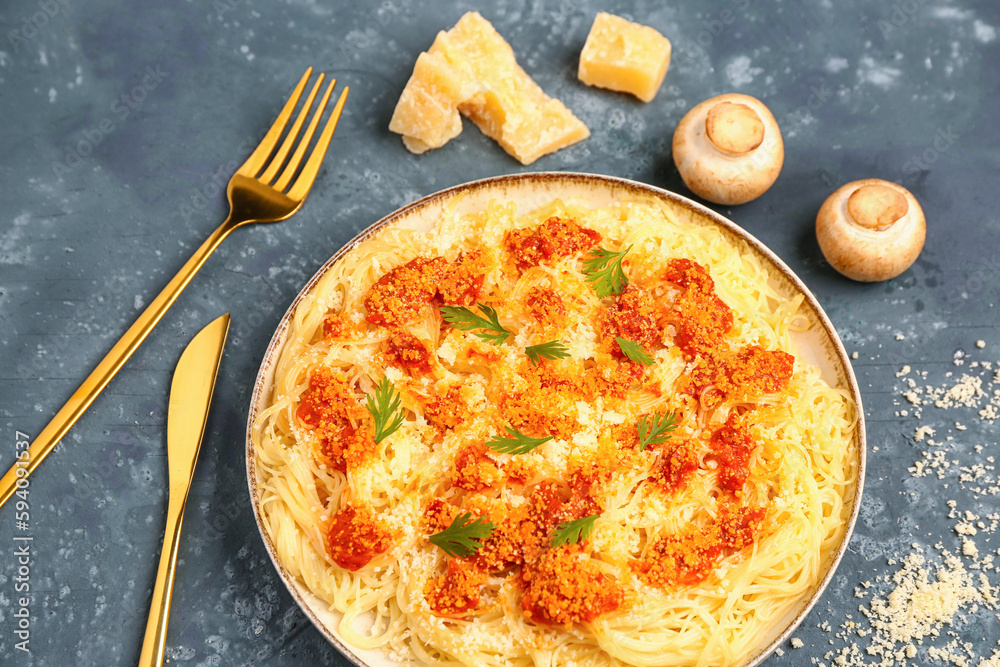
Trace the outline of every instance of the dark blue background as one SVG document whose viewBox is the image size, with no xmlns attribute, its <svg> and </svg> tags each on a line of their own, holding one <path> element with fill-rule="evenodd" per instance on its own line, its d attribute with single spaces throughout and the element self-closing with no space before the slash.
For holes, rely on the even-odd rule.
<svg viewBox="0 0 1000 667">
<path fill-rule="evenodd" d="M 773 249 L 811 287 L 854 352 L 868 419 L 870 453 L 867 493 L 852 547 L 824 598 L 797 633 L 806 646 L 769 659 L 767 665 L 803 665 L 844 643 L 815 626 L 858 617 L 855 586 L 896 570 L 886 562 L 916 543 L 957 547 L 944 499 L 963 496 L 954 479 L 912 478 L 907 471 L 924 446 L 910 439 L 917 424 L 934 424 L 943 435 L 957 418 L 970 425 L 955 441 L 965 457 L 976 443 L 997 450 L 996 432 L 967 413 L 898 417 L 895 374 L 903 363 L 930 372 L 928 383 L 942 383 L 957 349 L 1000 360 L 1000 226 L 996 196 L 1000 168 L 1000 6 L 988 0 L 772 2 L 745 0 L 598 3 L 587 0 L 485 4 L 364 0 L 354 2 L 229 0 L 70 3 L 48 0 L 0 9 L 0 468 L 12 465 L 17 431 L 35 435 L 126 328 L 227 212 L 221 188 L 270 123 L 293 84 L 309 64 L 338 78 L 353 91 L 321 174 L 303 210 L 287 222 L 239 230 L 217 251 L 151 337 L 31 480 L 31 656 L 15 649 L 14 535 L 13 505 L 0 510 L 0 663 L 22 665 L 128 665 L 138 657 L 162 535 L 166 508 L 165 412 L 170 375 L 184 344 L 208 321 L 229 310 L 234 318 L 184 527 L 167 654 L 173 665 L 344 663 L 293 604 L 266 556 L 249 508 L 243 460 L 246 407 L 258 364 L 278 319 L 309 276 L 353 234 L 416 197 L 471 179 L 526 170 L 588 171 L 632 178 L 688 195 L 669 155 L 673 129 L 686 110 L 709 96 L 731 91 L 753 94 L 768 103 L 783 129 L 787 156 L 779 182 L 759 200 L 737 208 L 715 207 Z M 386 126 L 418 53 L 468 9 L 479 9 L 510 42 L 521 63 L 549 94 L 560 98 L 592 129 L 592 138 L 523 168 L 471 125 L 443 149 L 412 157 Z M 841 278 L 825 264 L 814 239 L 813 220 L 822 201 L 837 185 L 863 177 L 884 177 L 911 188 L 928 219 L 928 245 L 912 270 L 887 284 L 862 285 Z M 577 58 L 595 14 L 609 10 L 658 28 L 673 41 L 673 65 L 652 104 L 582 85 L 575 77 Z M 951 628 L 985 657 L 1000 639 L 996 617 L 984 610 Z M 962 505 L 986 512 L 997 504 L 968 496 Z"/>
</svg>

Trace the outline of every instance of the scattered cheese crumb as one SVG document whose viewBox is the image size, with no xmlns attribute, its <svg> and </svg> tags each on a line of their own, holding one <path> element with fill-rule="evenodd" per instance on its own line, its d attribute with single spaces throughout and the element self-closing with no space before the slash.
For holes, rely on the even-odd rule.
<svg viewBox="0 0 1000 667">
<path fill-rule="evenodd" d="M 825 653 L 825 664 L 818 657 L 811 660 L 813 665 L 829 664 L 834 667 L 911 667 L 928 664 L 947 664 L 956 667 L 1000 667 L 1000 652 L 980 648 L 989 638 L 971 634 L 971 629 L 981 623 L 995 624 L 1000 606 L 1000 587 L 993 582 L 1000 571 L 996 557 L 1000 552 L 989 540 L 1000 528 L 1000 512 L 983 512 L 984 507 L 994 507 L 1000 492 L 994 457 L 985 451 L 996 441 L 978 444 L 967 439 L 979 430 L 969 420 L 976 413 L 983 424 L 991 424 L 1000 417 L 1000 371 L 994 370 L 1000 362 L 972 361 L 961 348 L 952 355 L 953 365 L 965 367 L 967 373 L 944 372 L 942 385 L 930 384 L 931 372 L 903 366 L 895 374 L 898 380 L 896 406 L 908 404 L 908 410 L 896 409 L 896 415 L 924 419 L 924 409 L 959 411 L 963 419 L 938 419 L 913 429 L 913 444 L 921 447 L 920 456 L 909 470 L 914 477 L 948 480 L 939 487 L 950 490 L 954 480 L 967 504 L 969 495 L 983 504 L 961 507 L 958 500 L 945 500 L 945 512 L 955 536 L 949 540 L 943 537 L 931 550 L 917 542 L 885 553 L 887 565 L 896 571 L 856 586 L 854 596 L 872 603 L 858 607 L 867 623 L 857 623 L 848 616 L 835 636 L 846 644 Z M 918 526 L 913 523 L 901 537 L 916 538 Z M 984 349 L 986 341 L 975 341 L 976 348 Z M 935 440 L 936 429 L 946 431 Z"/>
</svg>

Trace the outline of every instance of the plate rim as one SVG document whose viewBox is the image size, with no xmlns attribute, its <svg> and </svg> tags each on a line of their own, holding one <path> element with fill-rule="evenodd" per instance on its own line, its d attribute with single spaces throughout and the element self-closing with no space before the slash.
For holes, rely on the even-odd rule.
<svg viewBox="0 0 1000 667">
<path fill-rule="evenodd" d="M 260 509 L 260 502 L 251 434 L 262 397 L 264 381 L 276 361 L 278 349 L 284 342 L 290 319 L 300 302 L 333 265 L 357 245 L 383 228 L 415 210 L 463 192 L 524 182 L 546 182 L 569 181 L 584 184 L 596 182 L 668 200 L 705 217 L 750 246 L 767 260 L 793 288 L 801 293 L 832 346 L 833 361 L 837 363 L 855 406 L 855 440 L 858 451 L 858 470 L 852 502 L 852 508 L 841 543 L 831 558 L 829 567 L 809 599 L 788 624 L 771 642 L 759 648 L 741 667 L 757 667 L 793 634 L 825 592 L 848 549 L 860 511 L 865 479 L 867 459 L 866 423 L 860 388 L 846 349 L 832 322 L 813 293 L 782 259 L 753 235 L 723 215 L 688 197 L 653 185 L 621 177 L 574 171 L 541 171 L 492 176 L 455 185 L 424 196 L 389 213 L 359 232 L 332 255 L 301 288 L 283 314 L 265 350 L 251 393 L 245 436 L 245 460 L 248 489 L 256 525 L 269 557 L 285 587 L 314 626 L 345 658 L 358 667 L 372 667 L 357 652 L 356 648 L 348 645 L 317 617 L 293 582 L 293 578 L 279 561 L 273 544 L 266 531 Z"/>
</svg>

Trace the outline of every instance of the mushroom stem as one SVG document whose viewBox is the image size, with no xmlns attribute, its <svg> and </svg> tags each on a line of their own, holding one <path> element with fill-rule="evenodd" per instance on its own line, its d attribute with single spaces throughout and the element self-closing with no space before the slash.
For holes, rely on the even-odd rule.
<svg viewBox="0 0 1000 667">
<path fill-rule="evenodd" d="M 850 219 L 856 224 L 868 229 L 884 230 L 905 216 L 909 208 L 906 197 L 897 190 L 879 183 L 864 186 L 854 191 L 850 196 L 847 203 L 847 209 Z"/>
<path fill-rule="evenodd" d="M 706 133 L 711 143 L 721 150 L 734 155 L 743 155 L 757 148 L 763 140 L 765 127 L 758 114 L 751 108 L 743 104 L 723 102 L 711 108 L 706 116 Z"/>
</svg>

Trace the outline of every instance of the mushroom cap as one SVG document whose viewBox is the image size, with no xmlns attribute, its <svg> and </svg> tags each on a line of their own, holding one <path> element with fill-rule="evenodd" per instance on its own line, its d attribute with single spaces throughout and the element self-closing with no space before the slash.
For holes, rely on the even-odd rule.
<svg viewBox="0 0 1000 667">
<path fill-rule="evenodd" d="M 824 255 L 834 269 L 851 279 L 864 282 L 884 281 L 899 275 L 912 265 L 922 250 L 926 235 L 926 225 L 923 211 L 916 199 L 908 190 L 894 183 L 878 179 L 864 179 L 846 184 L 829 196 L 820 208 L 816 221 L 817 240 Z"/>
<path fill-rule="evenodd" d="M 780 130 L 774 117 L 764 104 L 751 96 L 732 93 L 714 97 L 695 106 L 682 119 L 675 130 L 672 148 L 674 161 L 687 187 L 697 195 L 716 204 L 731 205 L 742 204 L 758 197 L 774 184 L 783 165 L 784 149 Z"/>
</svg>

